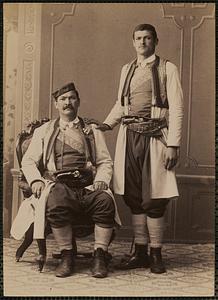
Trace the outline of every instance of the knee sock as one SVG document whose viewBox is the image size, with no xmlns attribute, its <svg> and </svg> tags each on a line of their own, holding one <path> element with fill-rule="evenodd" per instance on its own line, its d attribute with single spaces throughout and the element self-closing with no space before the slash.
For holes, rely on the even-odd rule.
<svg viewBox="0 0 218 300">
<path fill-rule="evenodd" d="M 60 228 L 56 228 L 52 227 L 52 231 L 55 239 L 57 243 L 60 250 L 60 251 L 65 250 L 71 250 L 72 248 L 72 229 L 71 225 L 68 225 Z"/>
<path fill-rule="evenodd" d="M 109 250 L 108 249 L 108 246 L 110 241 L 113 229 L 111 226 L 111 228 L 107 228 L 101 227 L 95 224 L 95 237 L 94 250 L 98 249 L 96 248 L 101 248 L 105 251 Z"/>
<path fill-rule="evenodd" d="M 161 248 L 162 246 L 163 241 L 164 225 L 164 215 L 163 217 L 157 218 L 153 218 L 147 217 L 147 222 L 150 239 L 150 247 L 155 248 Z"/>
<path fill-rule="evenodd" d="M 144 245 L 148 244 L 148 233 L 147 226 L 146 215 L 144 214 L 132 214 L 132 222 L 134 234 L 134 240 L 135 244 L 139 244 Z"/>
</svg>

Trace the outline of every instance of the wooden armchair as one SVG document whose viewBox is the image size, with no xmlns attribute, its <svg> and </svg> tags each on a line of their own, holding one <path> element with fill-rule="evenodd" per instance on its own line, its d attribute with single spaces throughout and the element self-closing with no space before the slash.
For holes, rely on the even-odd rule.
<svg viewBox="0 0 218 300">
<path fill-rule="evenodd" d="M 19 165 L 21 169 L 21 164 L 22 158 L 28 147 L 31 141 L 32 135 L 33 137 L 34 130 L 43 124 L 49 121 L 48 117 L 39 121 L 35 121 L 29 124 L 26 131 L 24 130 L 18 135 L 16 143 L 16 153 Z M 87 236 L 94 232 L 94 224 L 91 220 L 83 219 L 85 220 L 81 220 L 81 224 L 73 227 L 74 236 L 73 239 L 73 252 L 75 256 L 91 257 L 93 253 L 88 253 L 78 252 L 75 237 L 78 238 Z M 17 250 L 16 253 L 16 260 L 18 263 L 24 253 L 27 249 L 33 242 L 33 232 L 34 224 L 31 225 L 25 234 L 24 240 Z M 41 273 L 46 260 L 46 238 L 44 239 L 37 239 L 37 242 L 39 250 L 39 254 L 37 258 L 38 269 Z M 19 179 L 18 177 L 18 183 L 19 187 L 22 191 L 24 198 L 29 198 L 32 194 L 31 189 L 26 180 L 24 175 L 20 169 Z M 45 237 L 52 232 L 48 222 L 45 229 Z M 53 258 L 60 258 L 60 253 L 53 253 Z M 42 162 L 40 162 L 39 167 L 40 172 L 43 172 Z"/>
</svg>

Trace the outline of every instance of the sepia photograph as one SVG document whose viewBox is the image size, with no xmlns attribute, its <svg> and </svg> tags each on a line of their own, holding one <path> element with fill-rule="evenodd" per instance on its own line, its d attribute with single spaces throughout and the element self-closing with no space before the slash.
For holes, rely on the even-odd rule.
<svg viewBox="0 0 218 300">
<path fill-rule="evenodd" d="M 5 297 L 59 296 L 134 297 L 215 297 L 215 82 L 215 2 L 143 3 L 59 3 L 9 2 L 3 4 L 3 203 L 3 293 Z"/>
</svg>

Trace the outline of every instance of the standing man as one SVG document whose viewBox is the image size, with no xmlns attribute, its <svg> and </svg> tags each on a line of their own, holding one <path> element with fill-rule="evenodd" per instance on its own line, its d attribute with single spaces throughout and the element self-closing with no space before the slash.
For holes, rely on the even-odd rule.
<svg viewBox="0 0 218 300">
<path fill-rule="evenodd" d="M 55 106 L 59 113 L 59 118 L 48 122 L 36 129 L 30 144 L 22 160 L 22 170 L 32 190 L 35 199 L 38 198 L 39 203 L 43 201 L 43 197 L 49 181 L 53 184 L 47 197 L 46 208 L 45 215 L 51 227 L 52 232 L 61 252 L 61 261 L 56 270 L 56 277 L 65 277 L 72 274 L 74 262 L 72 247 L 73 225 L 81 224 L 81 220 L 85 218 L 88 224 L 94 224 L 95 241 L 94 246 L 94 257 L 92 267 L 92 277 L 107 277 L 107 250 L 111 239 L 113 228 L 119 221 L 113 195 L 109 189 L 109 185 L 112 174 L 112 162 L 102 132 L 95 129 L 96 125 L 86 125 L 85 120 L 77 116 L 80 100 L 78 92 L 75 87 L 73 82 L 70 82 L 53 93 L 54 101 Z M 43 173 L 38 168 L 43 161 Z"/>
<path fill-rule="evenodd" d="M 105 121 L 97 127 L 103 131 L 112 129 L 121 122 L 117 140 L 114 168 L 114 192 L 123 196 L 126 204 L 130 209 L 132 214 L 132 223 L 134 232 L 135 250 L 131 256 L 122 260 L 119 266 L 122 269 L 131 269 L 139 267 L 150 267 L 152 273 L 164 273 L 166 269 L 162 260 L 161 251 L 163 241 L 164 221 L 164 214 L 170 199 L 178 197 L 178 193 L 174 167 L 177 163 L 181 137 L 183 113 L 183 96 L 177 67 L 165 59 L 158 57 L 155 53 L 155 49 L 158 43 L 155 27 L 149 24 L 140 24 L 133 31 L 133 44 L 137 55 L 136 59 L 122 68 L 119 90 L 118 99 Z M 150 240 L 150 258 L 147 251 Z"/>
</svg>

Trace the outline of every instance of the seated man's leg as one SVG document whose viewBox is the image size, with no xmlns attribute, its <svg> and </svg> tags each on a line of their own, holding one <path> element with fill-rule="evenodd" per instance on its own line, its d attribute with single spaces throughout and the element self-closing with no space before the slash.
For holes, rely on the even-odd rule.
<svg viewBox="0 0 218 300">
<path fill-rule="evenodd" d="M 95 224 L 95 236 L 94 253 L 94 257 L 92 269 L 92 277 L 107 277 L 107 260 L 106 253 L 107 255 L 108 246 L 110 242 L 115 222 L 114 220 L 115 212 L 115 207 L 114 202 L 110 195 L 103 191 L 99 191 L 93 192 L 88 191 L 84 197 L 84 202 L 85 210 L 88 215 L 92 217 L 92 219 Z"/>
<path fill-rule="evenodd" d="M 60 264 L 56 270 L 56 277 L 64 277 L 68 276 L 72 273 L 73 265 L 72 242 L 72 226 L 71 224 L 73 216 L 80 209 L 76 200 L 76 196 L 67 186 L 60 183 L 56 183 L 54 187 L 52 188 L 48 198 L 46 212 L 46 216 L 50 224 L 55 239 L 59 247 L 61 254 L 62 259 Z"/>
</svg>

